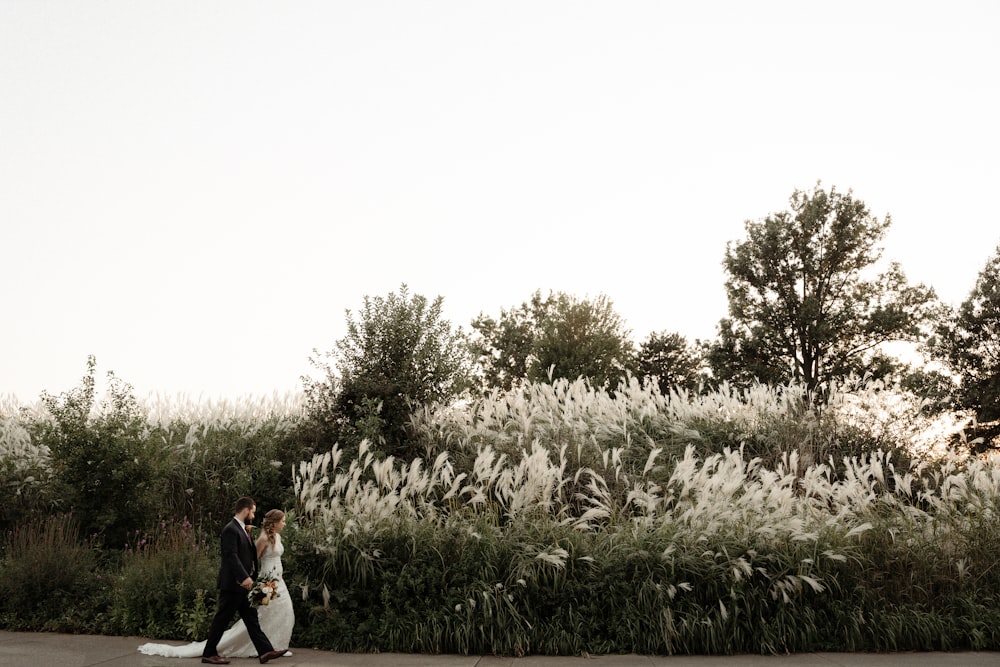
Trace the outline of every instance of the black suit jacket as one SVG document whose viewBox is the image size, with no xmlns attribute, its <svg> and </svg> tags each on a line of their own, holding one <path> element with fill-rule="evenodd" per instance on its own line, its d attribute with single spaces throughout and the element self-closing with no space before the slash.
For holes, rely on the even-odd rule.
<svg viewBox="0 0 1000 667">
<path fill-rule="evenodd" d="M 256 548 L 245 529 L 235 517 L 223 529 L 221 535 L 221 544 L 222 562 L 217 581 L 217 585 L 220 590 L 237 591 L 243 590 L 241 584 L 247 577 L 254 578 L 257 570 L 257 553 Z"/>
</svg>

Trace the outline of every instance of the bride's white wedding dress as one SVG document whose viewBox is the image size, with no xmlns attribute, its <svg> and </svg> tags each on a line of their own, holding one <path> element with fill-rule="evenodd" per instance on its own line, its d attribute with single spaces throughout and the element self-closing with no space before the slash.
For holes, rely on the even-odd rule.
<svg viewBox="0 0 1000 667">
<path fill-rule="evenodd" d="M 267 605 L 257 607 L 259 621 L 262 629 L 275 648 L 288 648 L 294 624 L 294 611 L 287 587 L 283 579 L 283 569 L 281 559 L 284 550 L 280 534 L 275 534 L 275 546 L 267 545 L 260 561 L 260 570 L 262 574 L 271 576 L 278 581 L 278 596 Z M 236 623 L 224 633 L 218 645 L 218 655 L 225 657 L 236 658 L 257 657 L 257 651 L 250 638 L 242 619 L 237 619 Z M 201 641 L 178 646 L 158 643 L 146 643 L 137 648 L 142 654 L 170 657 L 186 658 L 201 657 L 207 641 Z"/>
</svg>

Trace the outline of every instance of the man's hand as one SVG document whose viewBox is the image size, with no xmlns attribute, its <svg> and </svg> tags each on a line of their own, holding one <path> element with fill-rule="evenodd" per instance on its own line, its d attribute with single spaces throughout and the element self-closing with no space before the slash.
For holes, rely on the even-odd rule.
<svg viewBox="0 0 1000 667">
<path fill-rule="evenodd" d="M 252 587 L 253 583 L 253 580 L 249 577 L 248 577 L 241 582 L 241 586 L 245 589 L 249 591 Z"/>
</svg>

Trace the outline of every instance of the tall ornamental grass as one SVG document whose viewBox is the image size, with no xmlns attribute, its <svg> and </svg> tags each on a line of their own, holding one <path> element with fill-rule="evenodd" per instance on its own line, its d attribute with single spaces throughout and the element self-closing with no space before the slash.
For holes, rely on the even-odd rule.
<svg viewBox="0 0 1000 667">
<path fill-rule="evenodd" d="M 918 403 L 893 401 L 882 386 L 865 393 L 834 394 L 812 424 L 794 423 L 802 408 L 789 391 L 759 389 L 740 398 L 729 392 L 700 400 L 685 396 L 659 397 L 636 383 L 612 396 L 580 383 L 554 383 L 426 411 L 413 418 L 430 458 L 408 462 L 377 458 L 365 442 L 353 460 L 345 460 L 339 447 L 300 463 L 293 476 L 301 539 L 312 548 L 297 553 L 297 566 L 310 573 L 302 582 L 304 613 L 299 636 L 316 645 L 343 651 L 363 650 L 521 654 L 644 653 L 780 653 L 785 651 L 998 648 L 1000 574 L 994 566 L 1000 467 L 995 459 L 952 457 L 930 460 Z M 854 442 L 894 444 L 839 457 L 842 435 Z M 791 434 L 804 438 L 803 452 L 793 446 Z"/>
<path fill-rule="evenodd" d="M 656 384 L 631 378 L 615 392 L 593 387 L 584 380 L 525 384 L 508 391 L 495 390 L 480 399 L 424 406 L 414 413 L 410 424 L 429 461 L 445 450 L 455 459 L 475 455 L 481 445 L 489 445 L 501 453 L 513 454 L 536 440 L 551 448 L 566 445 L 572 467 L 593 467 L 608 451 L 619 450 L 624 463 L 632 467 L 641 466 L 650 452 L 658 448 L 670 458 L 680 457 L 689 445 L 704 455 L 742 448 L 750 457 L 760 457 L 766 466 L 774 466 L 787 451 L 798 451 L 800 464 L 829 461 L 832 457 L 836 466 L 844 456 L 882 449 L 904 457 L 927 453 L 937 420 L 924 415 L 923 403 L 913 396 L 879 382 L 852 382 L 824 387 L 825 401 L 819 407 L 804 401 L 805 390 L 799 386 L 774 387 L 759 385 L 740 391 L 726 385 L 713 392 L 694 394 L 678 390 L 664 395 Z"/>
<path fill-rule="evenodd" d="M 0 552 L 0 627 L 16 630 L 33 630 L 63 632 L 91 632 L 99 629 L 112 604 L 112 583 L 99 573 L 100 553 L 91 541 L 82 540 L 76 520 L 70 515 L 54 515 L 40 522 L 26 520 L 4 532 Z"/>
<path fill-rule="evenodd" d="M 349 449 L 316 440 L 299 396 L 223 401 L 162 398 L 132 401 L 125 390 L 59 421 L 45 409 L 86 407 L 87 393 L 71 392 L 34 408 L 0 403 L 0 472 L 11 493 L 0 548 L 0 625 L 7 628 L 152 634 L 175 641 L 201 637 L 213 604 L 218 530 L 238 495 L 254 495 L 259 507 L 291 509 L 285 537 L 285 575 L 296 610 L 295 644 L 337 650 L 520 655 L 766 653 L 826 650 L 1000 649 L 1000 588 L 997 460 L 943 448 L 959 422 L 931 421 L 916 398 L 877 383 L 823 387 L 823 403 L 805 402 L 798 386 L 666 395 L 633 379 L 614 392 L 577 382 L 532 383 L 462 402 L 416 408 L 408 425 L 419 460 L 388 459 L 367 441 Z M 65 442 L 85 442 L 75 463 L 123 461 L 144 471 L 143 486 L 115 488 L 155 509 L 134 526 L 124 512 L 113 516 L 129 543 L 106 544 L 63 517 L 68 504 Z M 96 494 L 90 500 L 112 515 L 119 507 Z M 49 566 L 76 563 L 71 578 Z M 112 464 L 98 471 L 112 481 L 120 474 Z M 206 529 L 202 532 L 170 518 L 183 516 Z M 41 589 L 59 591 L 39 603 Z"/>
<path fill-rule="evenodd" d="M 46 514 L 51 502 L 50 481 L 51 477 L 50 452 L 47 446 L 34 443 L 29 431 L 17 416 L 0 416 L 0 486 L 4 494 L 4 501 L 0 506 L 0 527 L 14 525 L 29 517 Z"/>
<path fill-rule="evenodd" d="M 250 494 L 262 508 L 287 507 L 292 501 L 289 482 L 292 466 L 313 449 L 295 437 L 296 429 L 303 419 L 303 403 L 300 395 L 276 395 L 213 400 L 197 402 L 186 396 L 169 397 L 154 394 L 141 404 L 145 414 L 149 441 L 154 447 L 165 504 L 171 516 L 210 517 L 227 515 L 235 498 Z"/>
</svg>

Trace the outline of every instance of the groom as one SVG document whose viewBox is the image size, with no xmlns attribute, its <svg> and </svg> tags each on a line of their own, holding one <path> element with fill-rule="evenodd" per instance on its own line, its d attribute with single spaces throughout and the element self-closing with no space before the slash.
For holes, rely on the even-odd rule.
<svg viewBox="0 0 1000 667">
<path fill-rule="evenodd" d="M 256 609 L 251 605 L 247 595 L 253 585 L 257 567 L 257 551 L 246 527 L 255 517 L 256 504 L 252 498 L 244 497 L 238 500 L 235 507 L 235 516 L 223 529 L 221 535 L 221 546 L 222 562 L 217 582 L 220 593 L 218 610 L 210 627 L 201 663 L 220 665 L 230 664 L 228 660 L 217 654 L 218 643 L 234 616 L 238 612 L 258 653 L 260 663 L 264 664 L 283 655 L 287 649 L 275 650 L 261 628 Z"/>
</svg>

